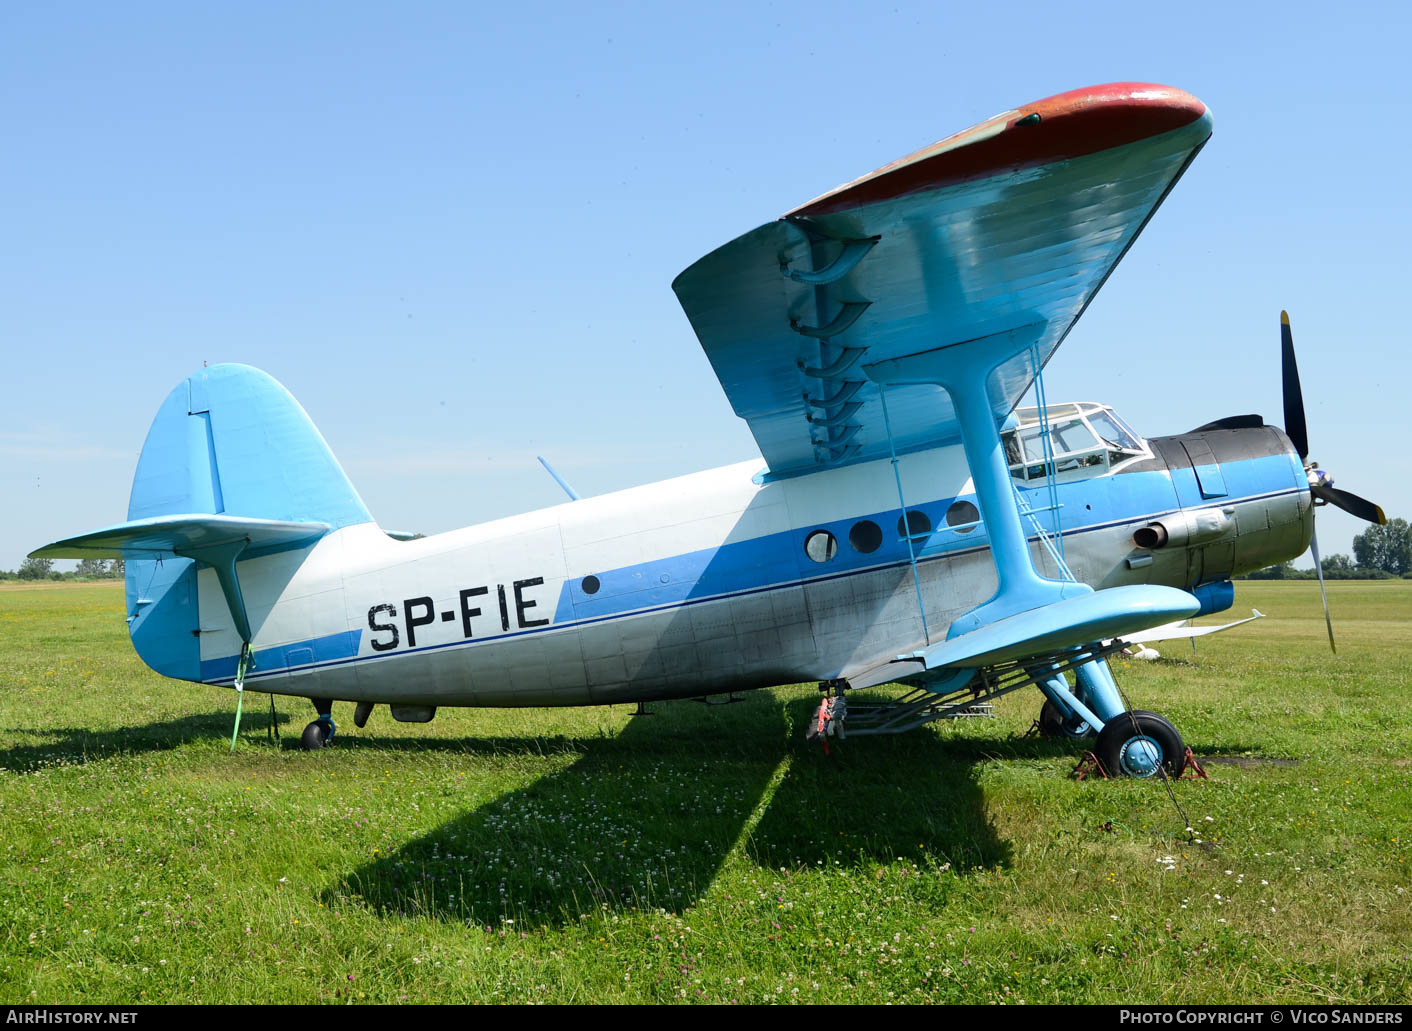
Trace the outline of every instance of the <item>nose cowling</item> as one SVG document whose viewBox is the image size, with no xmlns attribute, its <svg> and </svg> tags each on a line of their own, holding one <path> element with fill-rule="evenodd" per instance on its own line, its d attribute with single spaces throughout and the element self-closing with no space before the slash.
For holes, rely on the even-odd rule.
<svg viewBox="0 0 1412 1031">
<path fill-rule="evenodd" d="M 1280 428 L 1263 424 L 1256 415 L 1205 426 L 1189 433 L 1150 439 L 1155 454 L 1167 467 L 1180 514 L 1157 518 L 1134 534 L 1134 542 L 1139 548 L 1186 547 L 1189 553 L 1188 578 L 1191 585 L 1223 579 L 1297 557 L 1308 548 L 1312 527 L 1312 504 L 1303 464 L 1295 445 Z"/>
</svg>

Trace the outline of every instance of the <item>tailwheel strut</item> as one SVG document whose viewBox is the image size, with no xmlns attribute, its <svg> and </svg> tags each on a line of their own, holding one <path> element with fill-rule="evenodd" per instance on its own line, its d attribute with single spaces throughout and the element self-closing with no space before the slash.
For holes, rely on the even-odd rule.
<svg viewBox="0 0 1412 1031">
<path fill-rule="evenodd" d="M 332 715 L 332 699 L 310 699 L 318 714 L 317 718 L 306 726 L 301 736 L 301 747 L 307 751 L 318 751 L 331 743 L 336 732 L 336 725 Z"/>
</svg>

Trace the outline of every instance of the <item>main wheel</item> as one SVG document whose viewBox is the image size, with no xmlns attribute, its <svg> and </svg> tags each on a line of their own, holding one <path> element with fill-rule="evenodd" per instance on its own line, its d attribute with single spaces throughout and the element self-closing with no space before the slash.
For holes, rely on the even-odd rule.
<svg viewBox="0 0 1412 1031">
<path fill-rule="evenodd" d="M 1041 709 L 1039 717 L 1039 729 L 1042 736 L 1053 739 L 1079 739 L 1093 736 L 1093 731 L 1089 723 L 1076 715 L 1065 714 L 1052 700 L 1046 699 Z"/>
<path fill-rule="evenodd" d="M 327 722 L 322 720 L 316 720 L 305 727 L 301 737 L 301 745 L 304 750 L 309 751 L 319 750 L 325 747 L 331 735 L 331 728 Z"/>
<path fill-rule="evenodd" d="M 1108 721 L 1098 736 L 1094 751 L 1108 775 L 1147 778 L 1157 776 L 1163 770 L 1170 779 L 1178 776 L 1184 764 L 1185 746 L 1176 728 L 1162 716 L 1146 711 L 1134 710 L 1117 715 Z"/>
</svg>

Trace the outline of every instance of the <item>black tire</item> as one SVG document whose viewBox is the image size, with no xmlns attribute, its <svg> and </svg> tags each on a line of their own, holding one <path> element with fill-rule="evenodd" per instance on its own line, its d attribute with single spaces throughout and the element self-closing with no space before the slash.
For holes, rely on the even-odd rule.
<svg viewBox="0 0 1412 1031">
<path fill-rule="evenodd" d="M 1075 740 L 1093 737 L 1093 732 L 1089 723 L 1076 715 L 1065 715 L 1053 701 L 1046 699 L 1041 709 L 1038 722 L 1041 735 L 1046 738 L 1061 740 Z"/>
<path fill-rule="evenodd" d="M 325 747 L 330 736 L 330 729 L 328 723 L 321 721 L 315 721 L 310 723 L 305 727 L 301 737 L 301 745 L 304 750 L 309 751 L 321 750 Z"/>
<path fill-rule="evenodd" d="M 1098 737 L 1094 750 L 1096 756 L 1109 776 L 1152 777 L 1159 775 L 1159 769 L 1164 770 L 1169 778 L 1176 779 L 1185 764 L 1185 745 L 1176 728 L 1162 716 L 1146 711 L 1134 710 L 1120 714 L 1107 722 Z M 1142 748 L 1143 742 L 1155 747 L 1160 754 L 1154 762 L 1150 760 L 1151 752 Z"/>
</svg>

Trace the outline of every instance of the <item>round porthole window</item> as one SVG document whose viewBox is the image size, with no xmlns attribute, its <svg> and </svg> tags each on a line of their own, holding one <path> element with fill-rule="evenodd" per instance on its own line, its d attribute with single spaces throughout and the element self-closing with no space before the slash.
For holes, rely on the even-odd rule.
<svg viewBox="0 0 1412 1031">
<path fill-rule="evenodd" d="M 919 510 L 909 510 L 906 515 L 905 525 L 903 518 L 899 517 L 897 528 L 899 537 L 926 535 L 932 530 L 932 525 L 927 515 Z"/>
<path fill-rule="evenodd" d="M 957 500 L 948 508 L 945 518 L 948 526 L 961 527 L 955 531 L 962 534 L 971 532 L 977 528 L 975 525 L 964 525 L 978 523 L 980 519 L 980 514 L 977 508 L 973 503 L 963 500 Z"/>
<path fill-rule="evenodd" d="M 810 533 L 806 538 L 804 548 L 807 556 L 816 563 L 826 563 L 836 556 L 838 545 L 837 540 L 832 533 L 826 530 L 817 530 Z"/>
<path fill-rule="evenodd" d="M 600 581 L 595 575 L 587 575 L 581 582 L 581 587 L 584 594 L 589 595 L 596 594 L 600 588 Z"/>
<path fill-rule="evenodd" d="M 868 554 L 877 550 L 882 545 L 882 531 L 876 523 L 870 520 L 861 520 L 851 528 L 849 535 L 849 541 L 852 547 L 859 553 Z"/>
</svg>

